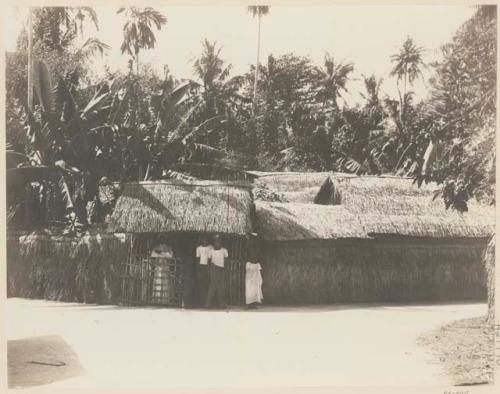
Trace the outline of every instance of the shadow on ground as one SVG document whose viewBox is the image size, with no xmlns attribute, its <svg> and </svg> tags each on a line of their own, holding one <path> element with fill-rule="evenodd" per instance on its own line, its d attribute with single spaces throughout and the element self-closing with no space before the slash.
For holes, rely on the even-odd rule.
<svg viewBox="0 0 500 394">
<path fill-rule="evenodd" d="M 37 386 L 47 384 L 66 379 L 82 375 L 84 371 L 80 364 L 77 355 L 69 345 L 65 342 L 61 336 L 53 335 L 48 336 L 44 336 L 8 341 L 7 351 L 8 365 L 8 384 L 9 388 L 17 388 Z"/>
</svg>

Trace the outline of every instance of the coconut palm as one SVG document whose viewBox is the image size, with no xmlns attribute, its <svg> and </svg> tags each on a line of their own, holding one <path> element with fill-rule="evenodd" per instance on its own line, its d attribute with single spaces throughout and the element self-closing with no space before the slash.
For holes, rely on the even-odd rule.
<svg viewBox="0 0 500 394">
<path fill-rule="evenodd" d="M 167 23 L 167 18 L 161 13 L 150 7 L 143 8 L 131 7 L 128 8 L 122 7 L 116 12 L 119 14 L 124 12 L 128 19 L 123 28 L 123 41 L 120 49 L 122 53 L 127 53 L 132 57 L 136 64 L 137 73 L 139 73 L 139 53 L 141 49 L 151 49 L 155 47 L 156 43 L 156 38 L 152 29 L 153 25 L 157 30 L 161 30 L 161 27 Z"/>
<path fill-rule="evenodd" d="M 391 61 L 395 64 L 389 75 L 397 77 L 398 90 L 400 98 L 401 112 L 402 120 L 404 123 L 404 117 L 406 105 L 405 104 L 407 92 L 407 84 L 413 85 L 413 82 L 419 77 L 423 77 L 421 70 L 425 65 L 423 58 L 424 49 L 422 47 L 418 47 L 410 37 L 408 37 L 403 44 L 398 53 L 391 56 Z M 403 91 L 401 92 L 399 84 L 402 79 L 403 83 Z"/>
<path fill-rule="evenodd" d="M 193 61 L 193 70 L 195 74 L 203 83 L 206 88 L 208 88 L 218 81 L 223 81 L 228 77 L 231 66 L 232 65 L 224 66 L 224 61 L 220 56 L 222 49 L 222 47 L 217 48 L 217 42 L 211 42 L 206 39 L 202 42 L 203 49 L 201 56 Z"/>
<path fill-rule="evenodd" d="M 248 12 L 252 14 L 252 16 L 258 18 L 258 28 L 257 51 L 257 58 L 255 70 L 254 84 L 253 95 L 253 108 L 255 109 L 256 98 L 257 90 L 257 86 L 259 74 L 260 47 L 261 33 L 261 20 L 262 16 L 267 15 L 269 12 L 270 6 L 248 6 Z"/>
<path fill-rule="evenodd" d="M 223 47 L 217 47 L 217 42 L 211 42 L 205 39 L 202 43 L 203 49 L 201 56 L 197 58 L 193 61 L 193 71 L 196 78 L 201 82 L 202 88 L 201 94 L 205 103 L 205 106 L 212 116 L 219 112 L 220 104 L 224 104 L 220 100 L 223 95 L 232 65 L 230 64 L 226 65 L 220 55 Z"/>
<path fill-rule="evenodd" d="M 337 100 L 342 91 L 347 92 L 346 85 L 350 74 L 354 69 L 353 64 L 349 63 L 345 64 L 341 63 L 336 63 L 333 57 L 327 52 L 324 59 L 324 69 L 318 69 L 318 71 L 320 78 L 318 94 L 318 99 L 322 101 L 324 107 L 329 101 L 337 108 L 338 108 Z"/>
<path fill-rule="evenodd" d="M 361 97 L 366 100 L 366 105 L 371 108 L 376 108 L 381 106 L 380 97 L 380 90 L 382 85 L 383 79 L 381 78 L 377 79 L 373 73 L 370 77 L 363 75 L 362 76 L 366 92 L 360 92 Z"/>
</svg>

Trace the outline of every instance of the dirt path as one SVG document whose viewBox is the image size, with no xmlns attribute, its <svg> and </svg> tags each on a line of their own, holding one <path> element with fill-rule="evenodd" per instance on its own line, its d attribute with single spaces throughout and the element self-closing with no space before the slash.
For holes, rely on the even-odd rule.
<svg viewBox="0 0 500 394">
<path fill-rule="evenodd" d="M 8 340 L 47 335 L 60 335 L 76 353 L 85 372 L 84 376 L 52 382 L 51 387 L 110 388 L 234 387 L 239 386 L 260 387 L 336 385 L 345 386 L 446 385 L 450 383 L 425 348 L 417 344 L 418 335 L 454 320 L 479 316 L 486 313 L 486 304 L 469 304 L 406 306 L 376 305 L 307 307 L 301 308 L 277 308 L 269 307 L 253 312 L 241 311 L 219 312 L 129 308 L 97 306 L 17 299 L 9 299 L 7 303 L 7 336 Z"/>
</svg>

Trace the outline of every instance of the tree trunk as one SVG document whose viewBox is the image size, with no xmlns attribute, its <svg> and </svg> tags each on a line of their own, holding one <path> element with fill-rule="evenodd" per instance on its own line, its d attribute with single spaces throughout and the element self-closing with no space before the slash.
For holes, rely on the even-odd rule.
<svg viewBox="0 0 500 394">
<path fill-rule="evenodd" d="M 403 100 L 400 87 L 400 82 L 399 77 L 396 82 L 397 84 L 397 88 L 400 102 L 399 115 L 399 121 L 401 125 L 401 128 L 403 128 L 402 112 L 403 110 Z M 401 134 L 402 131 L 403 130 L 399 130 Z"/>
<path fill-rule="evenodd" d="M 406 124 L 405 121 L 406 105 L 406 101 L 407 81 L 407 75 L 405 72 L 404 79 L 403 92 L 403 96 L 401 112 L 401 122 L 405 131 L 406 127 L 405 129 Z"/>
<path fill-rule="evenodd" d="M 261 29 L 261 15 L 259 11 L 258 20 L 258 32 L 257 53 L 257 59 L 255 73 L 254 84 L 253 99 L 253 103 L 252 108 L 254 115 L 255 113 L 256 100 L 257 92 L 257 88 L 259 73 L 260 55 L 260 51 Z"/>
<path fill-rule="evenodd" d="M 27 75 L 28 73 L 27 80 L 27 99 L 28 109 L 32 111 L 33 101 L 33 70 L 32 47 L 32 11 L 31 6 L 28 11 L 28 54 Z"/>
<path fill-rule="evenodd" d="M 144 175 L 143 181 L 147 181 L 148 180 L 151 166 L 151 163 L 148 163 L 146 170 L 145 177 Z"/>
</svg>

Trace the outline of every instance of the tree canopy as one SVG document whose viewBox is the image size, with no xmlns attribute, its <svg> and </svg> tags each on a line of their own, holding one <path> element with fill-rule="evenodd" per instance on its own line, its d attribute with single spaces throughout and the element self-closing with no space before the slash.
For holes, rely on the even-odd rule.
<svg viewBox="0 0 500 394">
<path fill-rule="evenodd" d="M 34 14 L 35 50 L 40 74 L 50 74 L 38 88 L 40 98 L 32 111 L 26 106 L 26 75 L 25 32 L 21 33 L 19 52 L 7 54 L 7 106 L 8 179 L 14 184 L 8 203 L 12 223 L 21 220 L 29 204 L 46 204 L 58 213 L 37 219 L 40 225 L 49 221 L 83 226 L 103 220 L 110 208 L 99 193 L 101 185 L 117 182 L 200 176 L 200 169 L 211 168 L 203 173 L 226 180 L 230 171 L 237 178 L 246 169 L 273 171 L 340 171 L 361 174 L 392 174 L 415 177 L 417 182 L 435 181 L 441 184 L 444 206 L 466 211 L 469 199 L 476 198 L 487 203 L 494 203 L 496 106 L 496 7 L 482 5 L 442 48 L 442 58 L 438 63 L 425 64 L 424 49 L 408 36 L 398 53 L 386 60 L 400 88 L 398 98 L 383 93 L 383 80 L 375 75 L 363 76 L 362 102 L 350 106 L 342 98 L 351 88 L 355 65 L 326 51 L 323 64 L 316 64 L 308 57 L 291 53 L 269 56 L 240 75 L 233 75 L 230 63 L 224 59 L 223 46 L 203 39 L 199 53 L 192 61 L 193 80 L 178 80 L 164 64 L 162 75 L 146 63 L 132 72 L 107 72 L 105 78 L 93 79 L 86 72 L 87 61 L 107 50 L 105 44 L 91 38 L 81 46 L 74 40 L 82 28 L 81 20 L 88 19 L 98 27 L 97 17 L 90 7 L 41 8 Z M 131 56 L 137 67 L 139 52 L 157 45 L 154 32 L 166 24 L 167 18 L 154 9 L 133 7 L 117 10 L 126 15 L 122 52 Z M 429 86 L 431 94 L 428 99 L 416 101 L 411 86 L 421 76 L 423 67 L 429 67 L 433 75 Z M 251 8 L 256 16 L 267 11 Z M 49 201 L 62 201 L 57 207 Z"/>
</svg>

